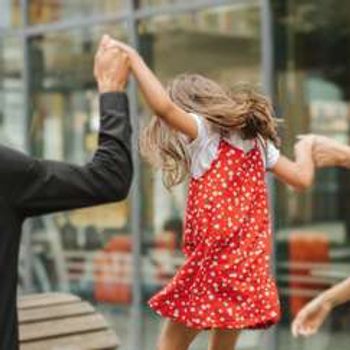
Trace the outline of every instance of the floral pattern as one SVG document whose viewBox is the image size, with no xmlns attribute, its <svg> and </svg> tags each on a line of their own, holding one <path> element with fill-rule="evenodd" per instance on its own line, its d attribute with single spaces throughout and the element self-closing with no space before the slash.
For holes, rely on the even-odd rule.
<svg viewBox="0 0 350 350">
<path fill-rule="evenodd" d="M 149 305 L 159 314 L 192 328 L 203 329 L 219 328 L 227 329 L 265 328 L 277 322 L 280 317 L 280 308 L 277 290 L 270 271 L 271 237 L 264 163 L 260 149 L 257 145 L 247 153 L 222 140 L 219 147 L 217 157 L 206 172 L 199 179 L 192 178 L 190 182 L 184 232 L 184 243 L 183 250 L 187 260 L 168 285 L 150 300 Z"/>
</svg>

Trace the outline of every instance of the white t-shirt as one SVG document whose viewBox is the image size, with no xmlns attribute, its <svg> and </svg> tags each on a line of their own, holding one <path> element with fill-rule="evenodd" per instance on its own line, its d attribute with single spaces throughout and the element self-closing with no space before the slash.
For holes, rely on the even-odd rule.
<svg viewBox="0 0 350 350">
<path fill-rule="evenodd" d="M 220 142 L 222 140 L 222 136 L 217 132 L 211 129 L 203 117 L 201 117 L 195 114 L 191 114 L 194 118 L 197 124 L 198 130 L 198 134 L 196 139 L 186 144 L 191 160 L 191 176 L 197 178 L 204 174 L 210 167 L 213 161 L 216 159 Z M 276 163 L 280 155 L 280 152 L 271 141 L 268 141 L 265 147 L 259 142 L 265 163 L 266 169 L 272 168 Z M 255 140 L 244 140 L 238 132 L 233 132 L 223 138 L 226 141 L 235 147 L 240 149 L 246 153 L 250 151 L 255 145 Z"/>
</svg>

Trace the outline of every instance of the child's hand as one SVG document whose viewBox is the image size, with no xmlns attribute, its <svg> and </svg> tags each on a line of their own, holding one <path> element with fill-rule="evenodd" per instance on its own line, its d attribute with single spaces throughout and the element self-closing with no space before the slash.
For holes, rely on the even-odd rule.
<svg viewBox="0 0 350 350">
<path fill-rule="evenodd" d="M 106 46 L 106 48 L 117 48 L 123 51 L 130 56 L 133 56 L 137 54 L 137 52 L 135 49 L 121 41 L 115 39 L 109 36 L 107 36 L 106 41 L 105 39 L 104 43 Z"/>
<path fill-rule="evenodd" d="M 309 134 L 311 135 L 299 136 L 298 135 L 298 139 L 299 141 L 295 144 L 294 148 L 295 154 L 297 154 L 303 152 L 311 152 L 315 143 L 315 135 L 313 135 Z"/>
<path fill-rule="evenodd" d="M 300 145 L 305 146 L 313 146 L 316 140 L 316 135 L 310 134 L 306 134 L 308 135 L 298 135 L 297 137 L 298 143 L 297 141 L 296 146 Z"/>
<path fill-rule="evenodd" d="M 313 300 L 301 309 L 295 318 L 293 322 L 291 327 L 292 333 L 294 337 L 302 336 L 307 337 L 312 335 L 316 333 L 327 317 L 332 309 L 331 304 L 319 297 Z"/>
<path fill-rule="evenodd" d="M 109 47 L 110 38 L 106 35 L 104 35 L 101 41 L 95 56 L 94 69 L 94 75 L 98 84 L 98 89 L 100 93 L 120 91 L 124 91 L 129 75 L 129 62 L 128 55 L 120 49 L 116 47 Z"/>
</svg>

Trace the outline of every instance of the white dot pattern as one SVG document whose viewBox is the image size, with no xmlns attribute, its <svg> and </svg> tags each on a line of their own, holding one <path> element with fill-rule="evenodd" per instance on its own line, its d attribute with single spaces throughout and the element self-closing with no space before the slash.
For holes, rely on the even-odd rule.
<svg viewBox="0 0 350 350">
<path fill-rule="evenodd" d="M 220 328 L 225 329 L 265 328 L 277 322 L 280 317 L 280 307 L 276 285 L 270 273 L 271 234 L 267 200 L 267 190 L 264 176 L 265 171 L 261 153 L 257 146 L 247 153 L 222 140 L 219 147 L 218 155 L 208 171 L 199 178 L 191 178 L 189 189 L 184 234 L 184 250 L 186 261 L 168 285 L 150 300 L 149 305 L 159 314 L 193 328 L 202 329 Z"/>
</svg>

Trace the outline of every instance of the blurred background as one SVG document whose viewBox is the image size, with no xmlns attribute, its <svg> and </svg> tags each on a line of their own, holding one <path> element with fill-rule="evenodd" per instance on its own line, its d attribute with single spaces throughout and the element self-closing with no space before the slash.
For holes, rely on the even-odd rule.
<svg viewBox="0 0 350 350">
<path fill-rule="evenodd" d="M 136 46 L 164 83 L 180 72 L 202 73 L 228 86 L 241 81 L 258 84 L 273 98 L 278 116 L 285 120 L 281 131 L 284 152 L 291 156 L 296 135 L 309 132 L 327 135 L 345 143 L 349 143 L 350 129 L 350 13 L 347 0 L 122 0 L 0 0 L 0 142 L 36 156 L 84 164 L 95 151 L 99 123 L 98 96 L 92 73 L 93 58 L 98 41 L 103 33 L 109 33 Z M 56 290 L 69 291 L 88 299 L 109 319 L 122 341 L 122 350 L 152 350 L 162 321 L 146 306 L 146 300 L 169 280 L 183 260 L 180 250 L 186 186 L 180 186 L 170 194 L 164 191 L 159 174 L 152 172 L 140 159 L 134 142 L 135 178 L 132 194 L 126 202 L 38 218 L 27 223 L 23 237 L 20 267 L 19 293 L 42 292 Z M 239 342 L 238 349 L 294 350 L 329 349 L 344 350 L 350 347 L 350 303 L 337 308 L 319 334 L 308 340 L 292 340 L 289 331 L 290 321 L 303 304 L 322 290 L 350 275 L 350 173 L 339 168 L 319 171 L 314 189 L 305 194 L 296 194 L 274 182 L 270 183 L 275 221 L 274 239 L 276 250 L 275 268 L 282 302 L 283 316 L 281 323 L 267 332 L 245 332 Z M 132 82 L 128 88 L 136 140 L 139 121 L 150 115 Z M 192 349 L 203 349 L 207 337 L 204 333 L 193 345 Z"/>
</svg>

